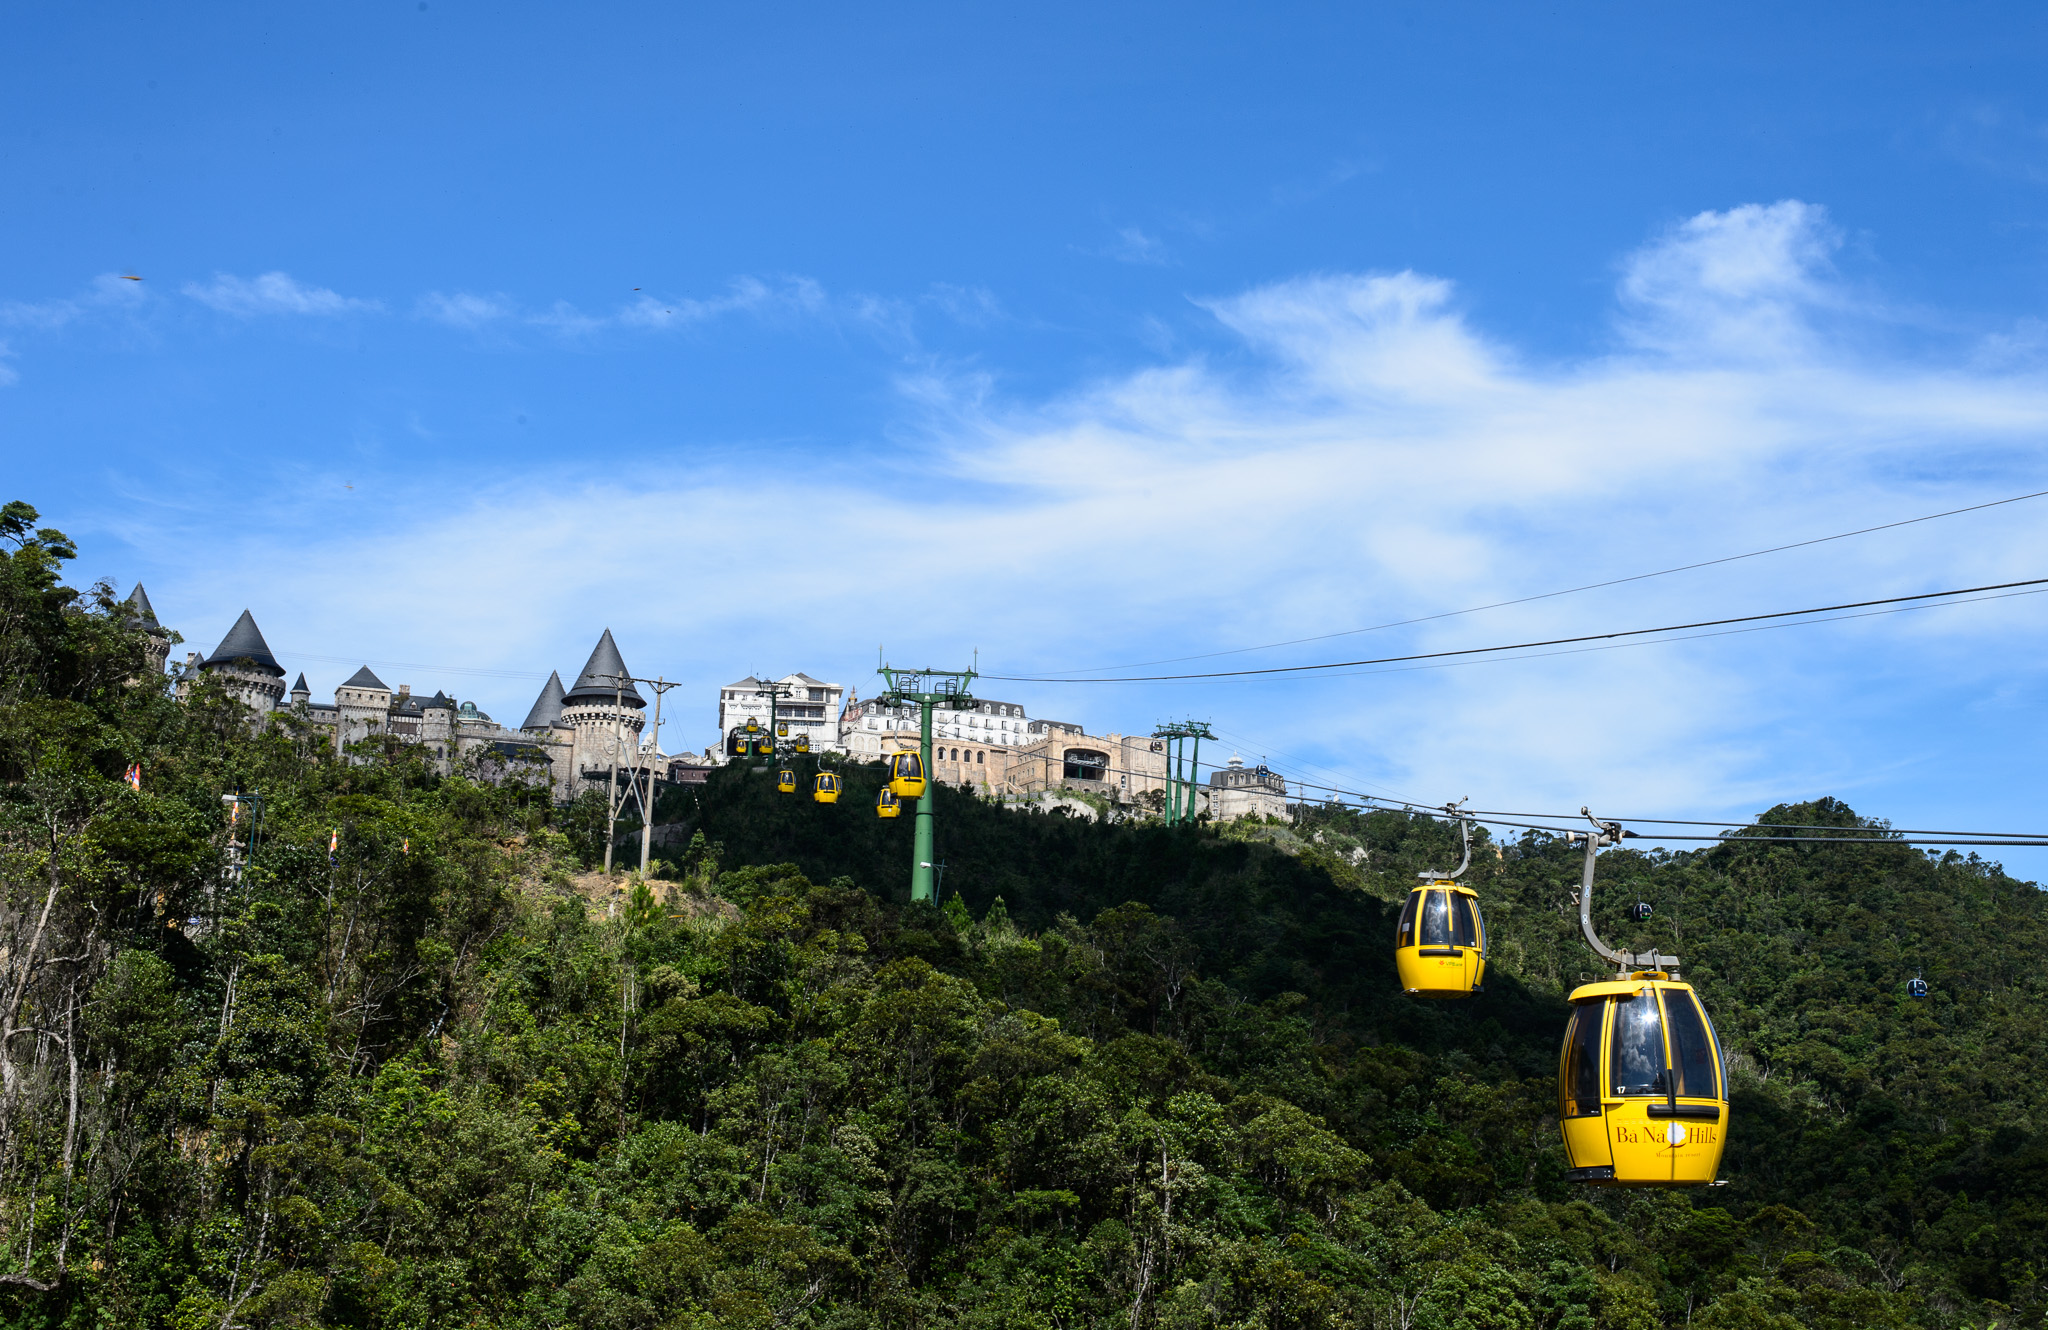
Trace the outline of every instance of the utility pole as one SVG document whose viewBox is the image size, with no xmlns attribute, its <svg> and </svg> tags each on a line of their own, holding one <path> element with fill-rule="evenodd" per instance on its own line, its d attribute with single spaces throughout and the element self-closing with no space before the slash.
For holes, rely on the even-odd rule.
<svg viewBox="0 0 2048 1330">
<path fill-rule="evenodd" d="M 607 833 L 604 858 L 604 872 L 608 878 L 612 872 L 617 820 L 624 803 L 624 796 L 619 783 L 619 767 L 624 748 L 623 709 L 623 688 L 628 676 L 614 676 L 615 684 L 614 736 L 611 766 L 608 771 L 607 806 L 608 810 Z"/>
<path fill-rule="evenodd" d="M 647 768 L 645 793 L 643 797 L 643 825 L 641 838 L 640 871 L 644 879 L 649 869 L 655 782 L 653 763 L 659 751 L 662 701 L 666 691 L 679 685 L 659 677 L 653 681 L 638 679 L 633 681 L 650 686 L 657 693 L 652 737 L 644 747 Z"/>
<path fill-rule="evenodd" d="M 625 805 L 626 793 L 619 785 L 619 767 L 625 747 L 625 733 L 623 725 L 623 688 L 629 682 L 646 685 L 656 692 L 656 700 L 652 736 L 636 752 L 632 778 L 627 785 L 640 809 L 643 823 L 641 838 L 640 871 L 645 876 L 650 862 L 654 780 L 653 757 L 658 752 L 662 699 L 666 691 L 680 685 L 660 677 L 650 680 L 628 675 L 613 676 L 615 684 L 615 741 L 608 802 L 608 824 L 604 870 L 608 877 L 612 869 L 616 822 Z M 644 790 L 641 783 L 644 765 L 645 783 Z"/>
<path fill-rule="evenodd" d="M 920 709 L 920 759 L 926 782 L 925 793 L 918 800 L 912 858 L 911 893 L 912 901 L 934 901 L 934 815 L 936 788 L 932 762 L 932 713 L 935 703 L 963 710 L 974 703 L 968 688 L 976 671 L 897 670 L 883 663 L 877 667 L 889 686 L 876 700 L 883 705 L 918 705 Z"/>
<path fill-rule="evenodd" d="M 1196 784 L 1199 778 L 1199 744 L 1202 738 L 1215 739 L 1207 723 L 1190 721 L 1163 724 L 1155 728 L 1152 737 L 1167 740 L 1169 758 L 1168 795 L 1164 812 L 1167 826 L 1193 821 L 1196 813 Z M 1187 743 L 1192 738 L 1192 752 L 1188 752 Z M 1186 759 L 1185 778 L 1182 773 L 1184 755 Z"/>
</svg>

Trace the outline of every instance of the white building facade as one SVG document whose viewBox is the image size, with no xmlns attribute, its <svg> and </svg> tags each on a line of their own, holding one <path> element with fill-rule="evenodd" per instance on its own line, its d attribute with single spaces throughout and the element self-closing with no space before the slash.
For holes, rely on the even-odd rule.
<svg viewBox="0 0 2048 1330">
<path fill-rule="evenodd" d="M 784 739 L 807 737 L 812 751 L 845 751 L 841 736 L 843 687 L 799 672 L 768 682 L 751 676 L 720 688 L 718 707 L 718 732 L 721 738 L 720 752 L 729 752 L 734 731 L 744 728 L 749 720 Z M 779 687 L 786 695 L 774 699 L 766 690 Z M 787 726 L 786 734 L 775 730 L 777 725 Z"/>
</svg>

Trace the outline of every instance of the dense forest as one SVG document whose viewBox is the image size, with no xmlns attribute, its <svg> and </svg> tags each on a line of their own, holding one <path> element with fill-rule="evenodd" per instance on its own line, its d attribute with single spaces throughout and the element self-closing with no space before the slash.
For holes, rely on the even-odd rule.
<svg viewBox="0 0 2048 1330">
<path fill-rule="evenodd" d="M 1554 1076 L 1569 987 L 1598 968 L 1576 935 L 1577 849 L 1543 834 L 1477 845 L 1473 873 L 1495 940 L 1487 993 L 1466 1003 L 1420 1004 L 1395 991 L 1393 914 L 1415 870 L 1455 855 L 1452 827 L 1408 813 L 1306 808 L 1292 824 L 1167 827 L 1006 808 L 959 789 L 938 789 L 942 904 L 906 900 L 911 821 L 873 816 L 877 773 L 855 766 L 837 806 L 774 792 L 771 772 L 738 763 L 658 804 L 659 872 L 600 878 L 603 820 L 516 782 L 435 776 L 403 742 L 366 742 L 339 756 L 287 712 L 255 732 L 238 704 L 202 683 L 180 700 L 146 674 L 143 640 L 107 587 L 66 584 L 70 543 L 18 503 L 0 514 L 0 1321 L 10 1326 L 1195 1327 L 1517 1328 L 2039 1326 L 2048 1307 L 2042 894 L 1986 862 L 1894 845 L 1768 844 L 1738 835 L 1695 854 L 1606 852 L 1596 910 L 1607 937 L 1680 953 L 1732 1052 L 1735 1109 L 1722 1187 L 1622 1194 L 1564 1182 Z M 1883 833 L 1885 826 L 1830 800 L 1779 807 L 1763 817 Z"/>
</svg>

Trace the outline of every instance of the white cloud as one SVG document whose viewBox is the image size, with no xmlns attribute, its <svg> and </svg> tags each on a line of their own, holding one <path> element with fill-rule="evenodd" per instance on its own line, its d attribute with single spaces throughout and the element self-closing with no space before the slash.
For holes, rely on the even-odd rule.
<svg viewBox="0 0 2048 1330">
<path fill-rule="evenodd" d="M 1842 241 L 1821 207 L 1789 200 L 1696 215 L 1629 258 L 1620 291 L 1630 315 L 1626 330 L 1644 346 L 1757 359 L 1813 350 L 1810 314 L 1840 299 L 1827 283 L 1831 257 Z"/>
<path fill-rule="evenodd" d="M 282 315 L 332 316 L 356 312 L 373 312 L 381 308 L 377 301 L 345 297 L 327 288 L 304 285 L 282 271 L 273 271 L 250 279 L 218 273 L 209 284 L 189 283 L 180 288 L 183 294 L 221 312 L 240 317 Z"/>
<path fill-rule="evenodd" d="M 802 519 L 763 523 L 757 468 L 651 458 L 632 486 L 559 474 L 508 477 L 461 508 L 401 509 L 371 532 L 338 526 L 288 561 L 256 549 L 204 546 L 235 569 L 265 569 L 261 581 L 211 593 L 222 629 L 247 597 L 275 605 L 274 644 L 517 669 L 573 668 L 608 623 L 635 668 L 686 678 L 678 741 L 704 745 L 711 689 L 750 670 L 800 668 L 866 686 L 878 638 L 899 661 L 953 663 L 978 647 L 991 673 L 1018 674 L 1169 658 L 1440 613 L 2040 488 L 2048 389 L 2036 366 L 1892 359 L 1832 338 L 1814 315 L 1857 316 L 1827 268 L 1833 233 L 1820 209 L 1790 202 L 1699 215 L 1627 259 L 1617 299 L 1623 350 L 1544 365 L 1470 326 L 1447 280 L 1411 273 L 1302 276 L 1204 304 L 1264 362 L 1254 370 L 1183 358 L 1023 404 L 992 397 L 987 377 L 906 379 L 906 413 L 885 452 L 778 469 L 774 510 Z M 1860 691 L 1880 676 L 1901 689 L 1968 687 L 2041 658 L 2048 603 L 2022 601 L 1694 643 L 1286 682 L 1095 688 L 989 681 L 985 693 L 1108 731 L 1193 712 L 1300 775 L 1313 763 L 1432 801 L 1471 793 L 1493 808 L 1625 800 L 1637 812 L 1719 809 L 1873 779 L 1877 733 Z M 1617 589 L 1196 665 L 1193 669 L 1405 654 L 1997 581 L 2048 570 L 2048 526 L 2023 505 L 1964 523 L 1933 524 Z M 702 311 L 817 315 L 839 308 L 814 287 L 759 283 L 699 303 Z M 645 579 L 590 551 L 616 547 L 620 532 L 652 532 L 664 554 Z M 381 589 L 425 566 L 464 594 L 396 604 Z M 497 711 L 524 711 L 524 685 L 494 700 Z"/>
<path fill-rule="evenodd" d="M 992 291 L 980 286 L 965 287 L 948 283 L 935 283 L 927 291 L 923 299 L 959 324 L 974 328 L 986 327 L 1006 317 L 1001 303 Z"/>
<path fill-rule="evenodd" d="M 434 291 L 424 296 L 417 302 L 416 313 L 419 317 L 466 330 L 476 330 L 512 317 L 516 311 L 511 301 L 502 295 L 482 295 L 464 292 L 450 294 Z"/>
<path fill-rule="evenodd" d="M 93 317 L 129 315 L 140 309 L 150 298 L 141 282 L 118 274 L 108 273 L 97 276 L 85 290 L 74 296 L 40 301 L 0 301 L 0 325 L 36 331 L 54 331 Z"/>
<path fill-rule="evenodd" d="M 1114 242 L 1099 251 L 1101 255 L 1119 262 L 1141 265 L 1162 266 L 1170 262 L 1170 255 L 1163 241 L 1134 226 L 1119 228 Z"/>
</svg>

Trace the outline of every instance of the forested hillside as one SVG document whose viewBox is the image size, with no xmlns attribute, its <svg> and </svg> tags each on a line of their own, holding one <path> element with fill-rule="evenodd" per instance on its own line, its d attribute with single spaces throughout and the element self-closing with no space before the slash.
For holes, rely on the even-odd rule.
<svg viewBox="0 0 2048 1330">
<path fill-rule="evenodd" d="M 1428 1006 L 1394 991 L 1393 906 L 1415 870 L 1452 854 L 1451 830 L 1424 818 L 1328 809 L 1287 828 L 1111 826 L 939 792 L 944 905 L 905 901 L 911 820 L 874 817 L 875 774 L 856 768 L 840 805 L 775 794 L 766 772 L 738 765 L 663 803 L 673 840 L 659 880 L 591 887 L 591 820 L 519 788 L 431 776 L 402 744 L 334 757 L 287 719 L 253 736 L 232 703 L 202 687 L 186 702 L 138 682 L 143 650 L 107 589 L 65 586 L 66 541 L 16 504 L 0 520 L 0 1246 L 0 1321 L 21 1326 L 1181 1327 L 2039 1326 L 2048 1264 L 2041 894 L 1988 865 L 1889 846 L 1724 844 L 1695 855 L 1603 854 L 1599 913 L 1607 936 L 1679 952 L 1738 1060 L 1725 1188 L 1623 1195 L 1563 1183 L 1553 1077 L 1567 988 L 1593 969 L 1569 906 L 1580 854 L 1544 836 L 1478 850 L 1474 872 L 1497 943 L 1485 996 Z M 1778 809 L 1767 819 L 1872 826 L 1826 801 Z M 1624 922 L 1632 900 L 1656 906 L 1651 924 Z"/>
</svg>

